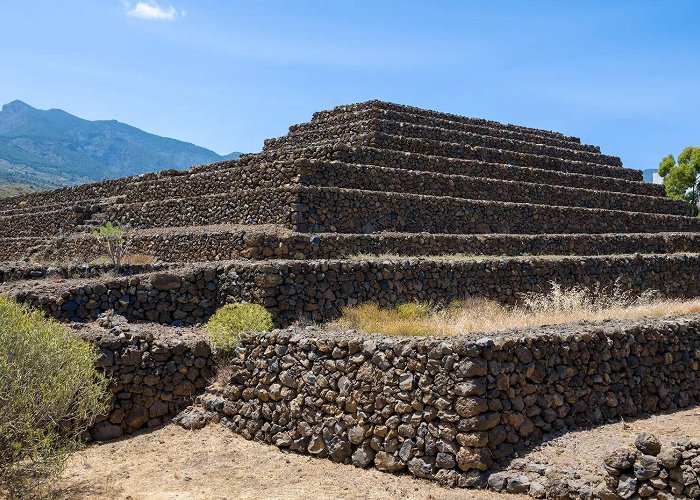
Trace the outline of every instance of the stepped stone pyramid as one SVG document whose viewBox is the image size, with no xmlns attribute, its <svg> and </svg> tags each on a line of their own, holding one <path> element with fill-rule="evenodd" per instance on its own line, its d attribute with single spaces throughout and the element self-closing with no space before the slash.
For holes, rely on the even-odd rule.
<svg viewBox="0 0 700 500">
<path fill-rule="evenodd" d="M 224 301 L 249 300 L 263 303 L 283 325 L 306 315 L 319 322 L 337 315 L 342 307 L 370 299 L 383 305 L 410 300 L 446 301 L 480 295 L 513 303 L 521 292 L 546 288 L 551 281 L 587 285 L 619 283 L 636 293 L 653 287 L 670 296 L 693 296 L 697 287 L 700 220 L 688 216 L 684 203 L 666 198 L 662 186 L 642 182 L 642 172 L 623 168 L 620 158 L 601 153 L 600 148 L 559 133 L 436 112 L 378 101 L 369 101 L 315 113 L 310 122 L 292 126 L 285 137 L 267 140 L 262 151 L 236 160 L 78 186 L 0 200 L 0 261 L 36 263 L 5 267 L 3 291 L 40 305 L 59 318 L 87 319 L 110 307 L 135 319 L 190 323 L 202 321 Z M 109 283 L 76 268 L 62 272 L 66 280 L 55 284 L 32 278 L 46 274 L 35 266 L 52 261 L 87 262 L 103 252 L 89 232 L 107 220 L 130 227 L 130 252 L 151 256 L 190 285 L 163 289 L 149 267 L 139 278 L 112 278 Z M 93 291 L 97 282 L 103 283 L 96 297 Z"/>
</svg>

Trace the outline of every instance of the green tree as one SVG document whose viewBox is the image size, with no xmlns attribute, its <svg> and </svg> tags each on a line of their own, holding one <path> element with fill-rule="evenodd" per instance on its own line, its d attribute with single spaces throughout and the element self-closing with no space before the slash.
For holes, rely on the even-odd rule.
<svg viewBox="0 0 700 500">
<path fill-rule="evenodd" d="M 93 235 L 104 244 L 109 256 L 113 264 L 115 273 L 119 275 L 123 259 L 127 252 L 127 243 L 125 237 L 125 232 L 123 228 L 115 225 L 109 221 L 93 230 Z"/>
<path fill-rule="evenodd" d="M 659 175 L 663 177 L 663 182 L 667 196 L 676 199 L 684 200 L 689 203 L 691 215 L 697 215 L 698 211 L 697 205 L 700 194 L 700 147 L 686 147 L 678 157 L 677 162 L 673 155 L 669 155 L 663 158 L 659 165 Z"/>
</svg>

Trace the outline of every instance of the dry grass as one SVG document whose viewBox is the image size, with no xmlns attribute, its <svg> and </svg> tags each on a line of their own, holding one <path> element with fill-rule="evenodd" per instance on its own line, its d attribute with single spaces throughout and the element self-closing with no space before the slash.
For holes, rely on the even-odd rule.
<svg viewBox="0 0 700 500">
<path fill-rule="evenodd" d="M 675 300 L 659 298 L 653 293 L 646 293 L 638 297 L 624 291 L 617 285 L 610 289 L 600 289 L 590 290 L 579 287 L 565 288 L 553 282 L 548 293 L 532 293 L 523 295 L 520 306 L 506 307 L 492 300 L 476 299 L 453 303 L 443 308 L 423 303 L 403 304 L 391 309 L 383 309 L 372 303 L 366 303 L 344 310 L 341 318 L 328 326 L 329 329 L 340 328 L 351 328 L 368 333 L 421 336 L 436 335 L 454 335 L 463 333 L 484 332 L 548 324 L 558 324 L 584 320 L 598 321 L 611 318 L 630 319 L 642 317 L 656 317 L 700 312 L 700 299 L 686 300 Z"/>
</svg>

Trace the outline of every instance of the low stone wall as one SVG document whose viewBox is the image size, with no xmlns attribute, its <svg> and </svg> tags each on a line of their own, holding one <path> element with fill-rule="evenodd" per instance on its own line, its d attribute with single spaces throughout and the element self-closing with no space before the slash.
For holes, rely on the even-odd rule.
<svg viewBox="0 0 700 500">
<path fill-rule="evenodd" d="M 298 135 L 310 131 L 314 131 L 324 127 L 331 127 L 358 121 L 362 121 L 374 119 L 382 119 L 429 127 L 449 129 L 494 137 L 546 144 L 562 148 L 599 153 L 601 152 L 599 146 L 584 144 L 565 139 L 561 134 L 557 136 L 539 134 L 535 131 L 511 130 L 505 127 L 460 121 L 456 121 L 423 114 L 375 107 L 370 107 L 356 111 L 352 111 L 328 117 L 322 120 L 315 119 L 310 122 L 291 126 L 289 128 L 290 134 Z"/>
<path fill-rule="evenodd" d="M 98 419 L 89 430 L 91 437 L 96 440 L 113 439 L 146 427 L 153 427 L 167 422 L 181 410 L 190 404 L 194 399 L 210 382 L 213 375 L 214 359 L 210 348 L 198 330 L 190 329 L 167 331 L 154 325 L 130 325 L 122 318 L 108 314 L 101 317 L 96 325 L 77 327 L 77 335 L 99 348 L 99 369 L 104 371 L 111 381 L 109 389 L 113 396 L 109 413 Z"/>
<path fill-rule="evenodd" d="M 472 255 L 477 256 L 560 255 L 597 255 L 691 253 L 700 253 L 700 233 L 639 233 L 635 234 L 563 235 L 454 235 L 419 233 L 377 233 L 369 235 L 322 233 L 314 234 L 296 233 L 275 227 L 259 227 L 203 226 L 198 228 L 186 227 L 161 230 L 132 231 L 127 237 L 131 254 L 142 254 L 166 262 L 187 262 L 220 261 L 242 258 L 259 260 L 270 259 L 336 259 L 361 255 L 424 256 Z M 11 261 L 30 256 L 41 262 L 63 262 L 69 257 L 86 263 L 105 254 L 104 247 L 89 235 L 77 235 L 72 237 L 41 240 L 40 248 L 33 239 L 18 238 L 5 250 L 0 244 L 0 259 Z M 6 273 L 17 266 L 9 265 L 2 268 Z M 23 272 L 18 278 L 32 277 Z M 29 254 L 27 250 L 33 246 L 34 250 Z"/>
<path fill-rule="evenodd" d="M 525 133 L 554 138 L 580 144 L 580 139 L 572 136 L 566 136 L 562 133 L 509 124 L 504 124 L 499 122 L 477 118 L 472 118 L 454 114 L 441 112 L 376 100 L 372 100 L 359 103 L 338 106 L 332 109 L 315 112 L 312 117 L 312 122 L 324 122 L 335 119 L 345 120 L 348 113 L 352 113 L 367 109 L 374 109 L 389 110 L 432 118 L 441 119 L 461 123 L 476 124 L 494 128 Z"/>
<path fill-rule="evenodd" d="M 487 335 L 429 338 L 372 336 L 348 332 L 329 333 L 308 328 L 245 336 L 231 359 L 232 376 L 228 386 L 213 388 L 199 400 L 201 406 L 178 420 L 186 424 L 214 419 L 249 439 L 265 442 L 293 451 L 388 472 L 408 471 L 414 475 L 462 487 L 484 486 L 497 461 L 513 457 L 516 452 L 538 444 L 550 431 L 576 428 L 613 419 L 676 409 L 700 400 L 699 356 L 700 340 L 700 315 L 682 317 L 572 324 Z"/>
<path fill-rule="evenodd" d="M 605 499 L 610 498 L 630 499 L 631 498 L 648 497 L 661 499 L 688 498 L 700 498 L 700 440 L 696 439 L 675 441 L 665 445 L 654 435 L 646 433 L 637 437 L 634 448 L 621 448 L 612 452 L 604 461 L 606 476 L 605 482 L 594 491 L 597 497 Z"/>
<path fill-rule="evenodd" d="M 523 234 L 556 233 L 633 233 L 675 231 L 700 232 L 700 221 L 696 218 L 669 215 L 518 203 L 443 197 L 405 193 L 389 193 L 338 188 L 318 188 L 300 187 L 294 229 L 303 232 L 370 233 L 380 231 L 477 234 L 490 233 Z"/>
<path fill-rule="evenodd" d="M 336 160 L 348 163 L 372 165 L 408 170 L 434 172 L 484 178 L 489 178 L 565 186 L 664 197 L 665 193 L 663 186 L 634 180 L 629 180 L 544 169 L 537 166 L 530 167 L 518 166 L 505 163 L 493 163 L 485 161 L 449 158 L 402 151 L 398 151 L 360 145 L 347 145 L 340 142 L 329 144 L 261 152 L 256 158 L 267 161 L 293 161 L 299 159 Z M 216 170 L 217 164 L 201 167 L 201 170 Z"/>
<path fill-rule="evenodd" d="M 181 171 L 172 169 L 158 172 L 91 183 L 28 194 L 4 199 L 0 199 L 0 211 L 9 210 L 21 210 L 33 206 L 41 206 L 52 208 L 62 205 L 69 205 L 95 199 L 110 198 L 127 192 L 129 186 L 136 182 L 142 182 L 176 176 L 187 175 L 187 171 Z"/>
<path fill-rule="evenodd" d="M 318 145 L 338 143 L 416 153 L 447 158 L 485 161 L 492 163 L 512 164 L 518 166 L 609 177 L 633 181 L 640 180 L 640 171 L 582 161 L 557 158 L 542 155 L 470 145 L 407 137 L 379 132 L 370 132 L 362 134 L 351 134 L 339 137 L 334 135 L 325 140 L 319 141 L 308 140 L 302 141 L 294 137 L 285 136 L 265 141 L 264 151 L 276 151 Z"/>
<path fill-rule="evenodd" d="M 91 221 L 92 224 L 98 224 L 108 221 L 116 222 L 136 229 L 175 226 L 190 226 L 225 223 L 244 224 L 281 224 L 289 226 L 292 219 L 291 212 L 298 197 L 293 188 L 262 188 L 245 190 L 232 193 L 226 193 L 150 201 L 145 203 L 116 204 L 108 206 Z"/>
<path fill-rule="evenodd" d="M 146 321 L 179 326 L 203 323 L 224 303 L 219 291 L 225 288 L 220 282 L 223 276 L 222 270 L 214 267 L 201 266 L 181 270 L 129 276 L 112 276 L 89 279 L 77 279 L 53 282 L 26 282 L 10 283 L 4 290 L 0 288 L 0 293 L 7 293 L 19 301 L 31 304 L 57 319 L 64 321 L 83 321 L 96 319 L 104 312 L 112 310 L 131 321 Z"/>
<path fill-rule="evenodd" d="M 44 265 L 38 265 L 23 263 L 14 263 L 7 265 L 0 265 L 0 283 L 23 280 L 47 278 L 51 279 L 92 278 L 102 277 L 113 272 L 113 267 L 111 264 L 97 265 L 56 266 Z M 157 271 L 170 268 L 170 264 L 148 264 L 144 265 L 123 265 L 120 271 L 125 275 L 144 273 Z"/>
<path fill-rule="evenodd" d="M 504 304 L 515 304 L 524 292 L 549 290 L 553 281 L 565 286 L 618 287 L 636 294 L 655 289 L 664 297 L 695 297 L 700 286 L 700 254 L 626 256 L 486 259 L 390 259 L 287 261 L 232 261 L 141 275 L 44 283 L 40 280 L 0 285 L 0 291 L 44 310 L 53 317 L 67 321 L 82 321 L 96 318 L 100 313 L 111 309 L 131 320 L 146 320 L 175 325 L 203 323 L 219 306 L 229 302 L 249 302 L 262 304 L 268 309 L 279 326 L 290 325 L 302 319 L 324 322 L 339 317 L 342 308 L 370 301 L 386 306 L 415 301 L 443 304 L 472 297 L 492 299 Z"/>
<path fill-rule="evenodd" d="M 455 197 L 459 198 L 559 206 L 567 206 L 679 215 L 689 215 L 688 203 L 664 197 L 614 193 L 606 190 L 591 190 L 578 187 L 555 186 L 533 182 L 513 181 L 429 172 L 409 171 L 385 167 L 350 164 L 336 161 L 296 160 L 294 170 L 300 173 L 299 181 L 303 185 L 359 189 L 383 192 L 393 192 Z M 289 168 L 288 164 L 277 162 L 276 170 Z"/>
<path fill-rule="evenodd" d="M 318 124 L 291 131 L 288 138 L 298 140 L 300 145 L 331 139 L 335 137 L 345 137 L 376 132 L 419 139 L 426 139 L 448 143 L 475 146 L 492 149 L 500 149 L 517 152 L 618 167 L 622 166 L 621 158 L 594 152 L 543 143 L 535 139 L 517 139 L 509 137 L 502 137 L 456 129 L 449 123 L 426 125 L 394 120 L 383 115 L 357 120 L 357 116 L 348 115 L 348 121 L 333 126 L 327 123 Z"/>
<path fill-rule="evenodd" d="M 38 236 L 47 237 L 74 232 L 75 227 L 91 217 L 98 208 L 93 206 L 70 206 L 47 212 L 42 212 L 41 207 L 37 207 L 33 212 L 29 213 L 0 216 L 0 234 L 6 235 L 34 237 Z"/>
</svg>

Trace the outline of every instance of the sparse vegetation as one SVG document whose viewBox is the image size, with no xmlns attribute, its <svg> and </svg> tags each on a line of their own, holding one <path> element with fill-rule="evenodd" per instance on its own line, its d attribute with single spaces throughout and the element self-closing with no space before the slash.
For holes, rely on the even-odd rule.
<svg viewBox="0 0 700 500">
<path fill-rule="evenodd" d="M 241 335 L 246 332 L 265 332 L 270 330 L 273 325 L 271 314 L 261 305 L 255 304 L 234 303 L 225 305 L 218 309 L 206 324 L 207 335 L 212 346 L 219 351 L 226 351 L 235 347 L 240 341 Z"/>
<path fill-rule="evenodd" d="M 67 456 L 79 447 L 82 433 L 97 415 L 107 411 L 109 402 L 106 377 L 96 371 L 97 353 L 94 346 L 77 338 L 63 325 L 44 317 L 42 313 L 0 296 L 0 496 L 26 494 L 43 482 L 59 475 L 63 470 Z"/>
<path fill-rule="evenodd" d="M 567 288 L 552 282 L 547 293 L 531 293 L 522 295 L 520 305 L 512 307 L 503 306 L 493 300 L 475 299 L 452 303 L 445 308 L 425 303 L 415 303 L 402 304 L 394 308 L 381 308 L 375 303 L 365 303 L 344 310 L 341 319 L 328 325 L 328 329 L 343 328 L 353 328 L 363 332 L 396 335 L 424 336 L 429 335 L 452 335 L 464 333 L 493 331 L 547 324 L 558 324 L 583 320 L 595 321 L 612 318 L 630 319 L 646 316 L 653 317 L 700 312 L 700 300 L 674 300 L 659 298 L 654 292 L 648 292 L 636 297 L 631 293 L 623 291 L 618 284 L 609 289 L 588 289 L 579 286 Z"/>
<path fill-rule="evenodd" d="M 93 235 L 103 242 L 108 253 L 108 256 L 114 266 L 114 273 L 119 274 L 125 256 L 127 252 L 127 244 L 124 229 L 108 221 L 93 231 Z"/>
</svg>

